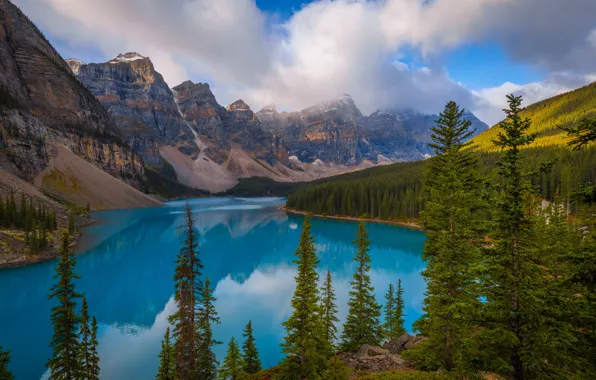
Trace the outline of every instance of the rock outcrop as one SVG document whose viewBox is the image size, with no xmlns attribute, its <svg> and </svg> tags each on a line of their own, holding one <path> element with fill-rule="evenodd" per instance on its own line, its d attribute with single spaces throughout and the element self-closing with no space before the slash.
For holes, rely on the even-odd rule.
<svg viewBox="0 0 596 380">
<path fill-rule="evenodd" d="M 405 333 L 396 340 L 384 343 L 383 348 L 389 350 L 393 354 L 399 354 L 403 351 L 409 349 L 413 346 L 426 340 L 426 337 L 422 336 L 415 336 Z"/>
<path fill-rule="evenodd" d="M 351 369 L 366 373 L 370 373 L 394 370 L 399 370 L 410 369 L 411 367 L 400 355 L 392 353 L 388 350 L 377 346 L 363 345 L 356 354 L 343 352 L 338 355 L 341 360 Z"/>
<path fill-rule="evenodd" d="M 144 57 L 137 53 L 125 53 L 105 63 L 85 63 L 72 59 L 67 60 L 72 71 L 109 112 L 123 137 L 136 153 L 142 156 L 146 163 L 156 168 L 162 167 L 164 163 L 159 151 L 161 145 L 174 146 L 184 154 L 197 157 L 198 151 L 194 136 L 180 113 L 173 94 L 161 75 L 155 69 L 149 58 Z"/>
<path fill-rule="evenodd" d="M 80 157 L 112 175 L 139 187 L 144 171 L 144 164 L 140 157 L 133 152 L 122 139 L 112 119 L 106 110 L 88 90 L 75 77 L 66 63 L 37 28 L 17 7 L 7 0 L 0 0 L 0 147 L 3 153 L 0 157 L 0 167 L 27 180 L 31 180 L 45 169 L 50 159 L 50 148 L 55 145 L 62 145 Z"/>
</svg>

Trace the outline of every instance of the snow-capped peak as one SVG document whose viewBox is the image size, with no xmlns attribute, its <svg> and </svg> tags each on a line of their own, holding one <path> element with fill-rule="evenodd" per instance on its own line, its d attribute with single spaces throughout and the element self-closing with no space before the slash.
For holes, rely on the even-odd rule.
<svg viewBox="0 0 596 380">
<path fill-rule="evenodd" d="M 143 59 L 147 58 L 135 52 L 130 52 L 126 53 L 122 53 L 120 54 L 115 58 L 108 62 L 113 64 L 121 62 L 130 62 L 142 59 Z"/>
</svg>

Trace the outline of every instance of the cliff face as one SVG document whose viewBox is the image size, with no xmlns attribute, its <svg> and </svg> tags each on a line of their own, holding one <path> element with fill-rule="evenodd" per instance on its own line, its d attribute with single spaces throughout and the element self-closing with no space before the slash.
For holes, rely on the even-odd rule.
<svg viewBox="0 0 596 380">
<path fill-rule="evenodd" d="M 233 147 L 238 147 L 251 155 L 274 166 L 277 161 L 287 165 L 287 154 L 278 138 L 263 129 L 259 120 L 247 104 L 241 100 L 236 101 L 225 108 L 219 105 L 210 89 L 208 84 L 187 81 L 173 88 L 178 103 L 186 121 L 193 127 L 200 139 L 206 146 L 206 154 L 210 159 L 219 164 L 223 164 L 228 158 Z"/>
<path fill-rule="evenodd" d="M 125 53 L 108 62 L 87 64 L 74 60 L 68 60 L 73 72 L 79 79 L 110 113 L 116 125 L 129 145 L 151 166 L 158 168 L 164 164 L 159 152 L 160 145 L 174 146 L 184 154 L 197 157 L 198 149 L 194 141 L 194 136 L 182 117 L 171 91 L 160 74 L 156 72 L 150 60 L 135 53 Z"/>
<path fill-rule="evenodd" d="M 345 95 L 335 100 L 323 103 L 297 112 L 278 112 L 274 106 L 269 106 L 256 113 L 258 118 L 262 121 L 265 128 L 276 135 L 282 141 L 290 156 L 295 156 L 302 162 L 313 162 L 318 159 L 327 162 L 350 165 L 354 165 L 367 158 L 369 147 L 363 136 L 359 122 L 363 116 L 349 95 Z"/>
<path fill-rule="evenodd" d="M 37 175 L 49 164 L 51 157 L 49 146 L 53 144 L 62 144 L 76 154 L 111 174 L 138 186 L 144 170 L 142 160 L 123 143 L 115 125 L 107 112 L 88 90 L 76 80 L 69 67 L 41 33 L 17 7 L 7 0 L 0 0 L 0 148 L 4 153 L 0 159 L 0 166 L 26 179 L 31 179 Z"/>
<path fill-rule="evenodd" d="M 337 164 L 354 165 L 366 160 L 378 163 L 391 161 L 396 162 L 422 159 L 432 152 L 428 146 L 437 115 L 430 115 L 407 109 L 377 111 L 368 116 L 363 116 L 350 96 L 345 95 L 335 100 L 320 104 L 298 112 L 278 112 L 275 106 L 268 106 L 256 113 L 264 127 L 281 138 L 290 156 L 296 156 L 301 162 L 312 162 L 320 160 Z M 470 113 L 466 113 L 464 117 L 472 122 L 472 128 L 477 128 L 477 134 L 489 127 Z"/>
</svg>

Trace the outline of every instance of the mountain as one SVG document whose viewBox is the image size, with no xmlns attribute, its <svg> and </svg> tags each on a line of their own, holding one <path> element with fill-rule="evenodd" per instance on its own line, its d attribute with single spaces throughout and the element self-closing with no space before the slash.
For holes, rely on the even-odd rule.
<svg viewBox="0 0 596 380">
<path fill-rule="evenodd" d="M 240 177 L 265 176 L 280 181 L 294 181 L 292 176 L 279 171 L 276 167 L 289 163 L 287 155 L 279 139 L 262 128 L 260 122 L 247 104 L 239 100 L 224 108 L 219 105 L 207 84 L 186 81 L 172 89 L 168 87 L 161 74 L 156 71 L 150 59 L 134 52 L 121 54 L 106 63 L 84 63 L 75 59 L 68 59 L 72 72 L 89 90 L 109 112 L 116 126 L 129 145 L 152 167 L 191 187 L 213 191 L 222 191 L 234 186 Z"/>
<path fill-rule="evenodd" d="M 88 176 L 95 170 L 107 173 L 103 183 L 106 188 L 106 197 L 110 192 L 109 187 L 125 189 L 136 206 L 155 205 L 159 203 L 131 187 L 141 188 L 145 182 L 144 161 L 122 139 L 117 127 L 107 111 L 87 89 L 72 74 L 69 67 L 34 24 L 10 1 L 0 0 L 0 150 L 0 174 L 3 179 L 15 176 L 35 183 L 46 192 L 58 197 L 77 200 L 82 207 L 92 189 L 93 179 Z M 91 207 L 131 207 L 117 192 L 111 201 L 101 206 L 91 200 Z M 76 156 L 76 167 L 64 164 Z M 11 185 L 0 180 L 0 184 L 19 191 Z"/>
<path fill-rule="evenodd" d="M 537 133 L 537 138 L 530 146 L 534 147 L 566 145 L 570 140 L 563 128 L 569 127 L 575 124 L 585 117 L 592 118 L 596 116 L 596 81 L 578 89 L 529 105 L 521 112 L 521 116 L 529 118 L 533 121 L 528 133 Z M 473 139 L 475 149 L 482 151 L 496 151 L 497 149 L 492 142 L 500 131 L 499 123 Z"/>
<path fill-rule="evenodd" d="M 164 161 L 159 152 L 160 145 L 171 145 L 187 155 L 198 155 L 198 149 L 194 141 L 194 136 L 180 113 L 172 92 L 161 75 L 155 70 L 151 60 L 136 53 L 125 53 L 105 63 L 92 63 L 88 64 L 72 59 L 66 60 L 77 78 L 97 99 L 108 111 L 118 129 L 128 144 L 151 166 L 157 168 L 164 166 Z"/>
<path fill-rule="evenodd" d="M 262 121 L 264 128 L 281 137 L 289 155 L 294 156 L 301 162 L 313 163 L 317 160 L 347 165 L 356 165 L 366 158 L 367 144 L 363 139 L 358 122 L 363 116 L 349 95 L 344 95 L 338 99 L 316 105 L 298 112 L 278 112 L 274 106 L 267 107 L 256 113 L 258 117 Z"/>
<path fill-rule="evenodd" d="M 353 165 L 366 161 L 377 163 L 411 161 L 425 158 L 430 151 L 427 145 L 430 141 L 431 129 L 439 115 L 421 113 L 410 109 L 379 110 L 365 117 L 348 94 L 338 98 L 297 112 L 279 112 L 274 105 L 266 106 L 256 114 L 265 128 L 281 138 L 290 156 L 294 156 L 302 162 L 313 162 L 317 160 L 347 165 Z M 479 132 L 486 130 L 488 126 L 475 117 L 472 113 L 466 112 L 464 118 L 472 121 L 472 125 Z"/>
</svg>

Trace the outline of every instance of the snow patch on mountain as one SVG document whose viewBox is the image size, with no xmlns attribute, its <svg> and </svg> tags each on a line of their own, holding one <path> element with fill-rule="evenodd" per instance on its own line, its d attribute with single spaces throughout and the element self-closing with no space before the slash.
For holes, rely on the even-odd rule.
<svg viewBox="0 0 596 380">
<path fill-rule="evenodd" d="M 129 52 L 127 53 L 122 53 L 120 54 L 115 58 L 109 61 L 109 63 L 116 64 L 116 63 L 125 62 L 130 62 L 143 59 L 147 58 L 135 52 Z"/>
</svg>

